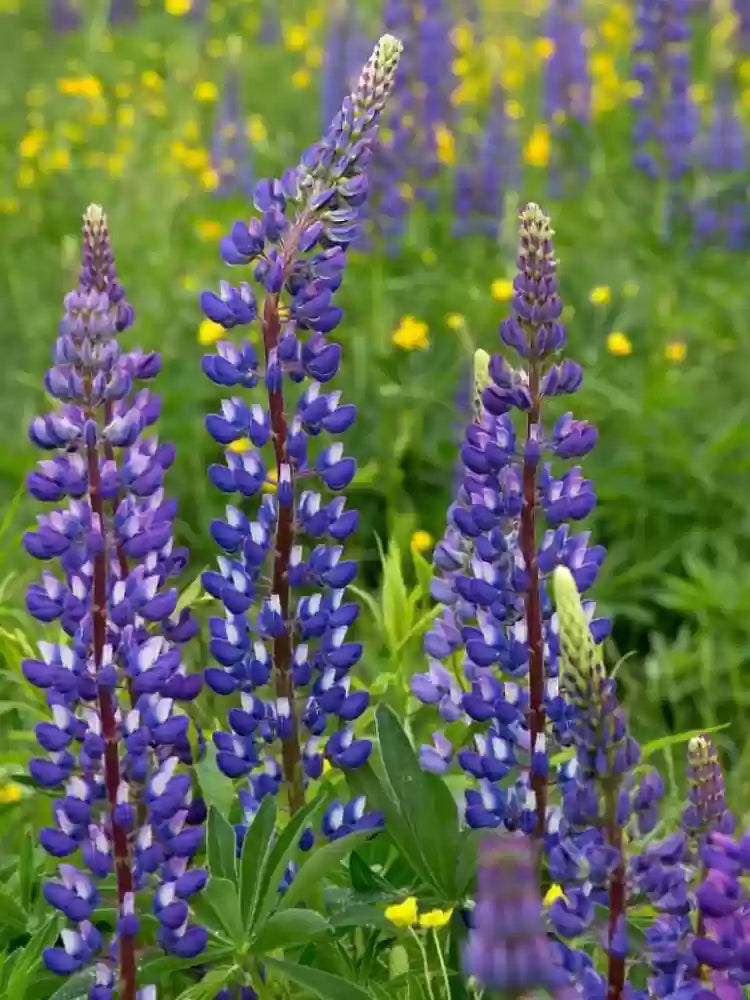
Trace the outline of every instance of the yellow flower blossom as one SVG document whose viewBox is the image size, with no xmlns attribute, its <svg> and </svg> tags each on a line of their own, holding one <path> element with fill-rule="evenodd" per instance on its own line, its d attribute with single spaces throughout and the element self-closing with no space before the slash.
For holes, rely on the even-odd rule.
<svg viewBox="0 0 750 1000">
<path fill-rule="evenodd" d="M 437 157 L 439 162 L 445 165 L 454 165 L 456 161 L 455 139 L 452 132 L 443 124 L 439 124 L 435 129 L 435 136 Z"/>
<path fill-rule="evenodd" d="M 95 77 L 91 75 L 59 78 L 57 81 L 57 88 L 60 93 L 69 96 L 80 96 L 89 99 L 96 99 L 101 98 L 103 93 L 101 82 Z"/>
<path fill-rule="evenodd" d="M 744 83 L 750 83 L 750 58 L 745 58 L 738 64 L 738 75 L 740 80 Z"/>
<path fill-rule="evenodd" d="M 455 25 L 451 33 L 454 46 L 459 51 L 463 52 L 471 50 L 473 45 L 473 30 L 468 24 L 462 23 Z"/>
<path fill-rule="evenodd" d="M 44 130 L 38 129 L 34 129 L 24 135 L 19 144 L 18 150 L 19 154 L 22 159 L 32 159 L 36 157 L 44 146 L 47 138 L 47 134 Z"/>
<path fill-rule="evenodd" d="M 535 40 L 533 46 L 535 55 L 542 60 L 549 60 L 556 51 L 556 45 L 553 39 L 544 37 Z"/>
<path fill-rule="evenodd" d="M 36 174 L 33 168 L 28 164 L 23 164 L 20 167 L 16 176 L 16 182 L 19 188 L 29 188 L 34 185 L 36 178 Z"/>
<path fill-rule="evenodd" d="M 107 157 L 106 166 L 107 173 L 112 177 L 118 178 L 122 176 L 125 166 L 125 160 L 123 155 L 115 153 L 116 154 L 111 154 Z"/>
<path fill-rule="evenodd" d="M 196 100 L 200 102 L 208 103 L 216 101 L 218 97 L 218 89 L 215 83 L 209 80 L 203 80 L 196 83 L 193 94 Z"/>
<path fill-rule="evenodd" d="M 612 355 L 622 357 L 632 354 L 633 348 L 632 343 L 627 335 L 620 331 L 612 331 L 607 338 L 607 348 Z"/>
<path fill-rule="evenodd" d="M 420 256 L 423 263 L 427 266 L 434 266 L 437 261 L 437 256 L 435 251 L 431 247 L 427 247 L 421 252 Z"/>
<path fill-rule="evenodd" d="M 200 219 L 195 226 L 195 230 L 202 241 L 210 242 L 219 239 L 223 232 L 224 227 L 218 221 L 209 219 Z"/>
<path fill-rule="evenodd" d="M 300 67 L 292 74 L 291 81 L 293 87 L 297 89 L 305 89 L 310 86 L 311 78 L 310 73 L 306 67 Z"/>
<path fill-rule="evenodd" d="M 127 81 L 120 81 L 115 86 L 115 95 L 120 100 L 126 100 L 132 96 L 133 90 L 132 82 Z"/>
<path fill-rule="evenodd" d="M 524 147 L 524 161 L 531 166 L 538 167 L 544 167 L 548 166 L 550 149 L 549 132 L 546 125 L 540 123 L 535 125 L 530 136 L 527 140 Z"/>
<path fill-rule="evenodd" d="M 278 474 L 276 468 L 271 468 L 268 473 L 266 479 L 262 488 L 264 492 L 272 493 L 276 492 L 278 479 Z"/>
<path fill-rule="evenodd" d="M 133 105 L 122 105 L 117 109 L 116 116 L 116 121 L 119 126 L 123 128 L 130 128 L 134 125 L 135 119 L 135 109 Z"/>
<path fill-rule="evenodd" d="M 22 797 L 22 791 L 21 786 L 12 782 L 7 784 L 0 786 L 0 804 L 14 804 L 19 802 Z"/>
<path fill-rule="evenodd" d="M 246 129 L 246 134 L 249 141 L 254 145 L 267 142 L 267 129 L 263 118 L 260 115 L 254 114 L 248 118 Z"/>
<path fill-rule="evenodd" d="M 240 438 L 227 444 L 227 450 L 233 453 L 238 454 L 246 453 L 251 450 L 251 442 L 246 438 Z"/>
<path fill-rule="evenodd" d="M 544 896 L 543 903 L 545 907 L 549 907 L 558 899 L 566 900 L 565 894 L 562 888 L 559 884 L 553 884 Z"/>
<path fill-rule="evenodd" d="M 225 336 L 226 332 L 224 328 L 219 324 L 205 317 L 199 325 L 197 337 L 198 343 L 205 346 L 212 345 Z"/>
<path fill-rule="evenodd" d="M 109 118 L 108 110 L 106 104 L 101 103 L 92 108 L 87 117 L 88 123 L 95 127 L 99 127 L 104 125 L 108 122 Z"/>
<path fill-rule="evenodd" d="M 592 304 L 597 306 L 610 304 L 611 300 L 611 290 L 609 286 L 605 285 L 593 286 L 589 293 L 589 302 Z"/>
<path fill-rule="evenodd" d="M 293 25 L 284 32 L 284 43 L 286 48 L 290 51 L 302 51 L 306 46 L 308 42 L 308 30 L 302 25 Z"/>
<path fill-rule="evenodd" d="M 144 70 L 141 74 L 141 81 L 144 87 L 147 89 L 155 91 L 160 90 L 163 88 L 164 81 L 160 74 L 153 70 Z"/>
<path fill-rule="evenodd" d="M 519 120 L 523 117 L 524 111 L 523 105 L 518 101 L 514 99 L 510 99 L 505 102 L 505 112 L 508 118 L 512 120 Z"/>
<path fill-rule="evenodd" d="M 192 8 L 192 0 L 165 0 L 164 5 L 166 13 L 175 16 L 183 16 L 189 13 Z"/>
<path fill-rule="evenodd" d="M 429 346 L 429 330 L 427 324 L 410 315 L 405 315 L 392 335 L 392 344 L 404 350 L 426 350 Z"/>
<path fill-rule="evenodd" d="M 205 191 L 214 191 L 218 188 L 220 179 L 216 170 L 212 168 L 208 168 L 202 171 L 199 178 L 201 186 Z"/>
<path fill-rule="evenodd" d="M 454 331 L 458 331 L 462 329 L 465 324 L 465 317 L 460 313 L 454 312 L 446 314 L 445 321 L 448 328 Z"/>
<path fill-rule="evenodd" d="M 674 363 L 680 363 L 684 361 L 687 355 L 687 346 L 685 342 L 680 340 L 667 343 L 664 350 L 664 355 L 667 361 Z"/>
<path fill-rule="evenodd" d="M 511 299 L 513 295 L 513 280 L 506 278 L 500 278 L 493 281 L 490 289 L 492 297 L 495 301 L 507 301 Z"/>
<path fill-rule="evenodd" d="M 524 71 L 519 67 L 508 66 L 503 69 L 500 76 L 501 83 L 507 91 L 512 91 L 520 89 L 524 82 Z"/>
<path fill-rule="evenodd" d="M 312 6 L 305 12 L 305 23 L 308 28 L 313 29 L 320 28 L 323 22 L 323 11 L 313 6 Z"/>
<path fill-rule="evenodd" d="M 68 149 L 64 148 L 59 148 L 48 151 L 50 152 L 40 160 L 40 169 L 50 172 L 65 171 L 70 169 L 70 154 Z"/>
<path fill-rule="evenodd" d="M 635 99 L 643 95 L 643 85 L 641 81 L 637 80 L 628 80 L 623 83 L 623 97 L 629 100 Z"/>
<path fill-rule="evenodd" d="M 418 529 L 412 534 L 410 544 L 412 551 L 419 553 L 427 551 L 433 544 L 433 538 L 426 530 Z"/>
<path fill-rule="evenodd" d="M 434 909 L 426 912 L 420 915 L 418 919 L 419 926 L 424 929 L 439 929 L 447 925 L 451 918 L 454 909 L 450 908 L 446 910 Z"/>
<path fill-rule="evenodd" d="M 405 201 L 412 201 L 414 197 L 414 191 L 412 185 L 405 181 L 402 181 L 397 186 L 397 191 L 400 197 Z"/>
<path fill-rule="evenodd" d="M 415 897 L 410 896 L 400 903 L 387 906 L 384 912 L 385 917 L 398 928 L 408 928 L 417 923 L 418 917 L 417 901 Z"/>
<path fill-rule="evenodd" d="M 310 46 L 305 53 L 305 64 L 311 69 L 318 69 L 321 67 L 323 60 L 323 54 L 322 49 L 318 46 Z"/>
</svg>

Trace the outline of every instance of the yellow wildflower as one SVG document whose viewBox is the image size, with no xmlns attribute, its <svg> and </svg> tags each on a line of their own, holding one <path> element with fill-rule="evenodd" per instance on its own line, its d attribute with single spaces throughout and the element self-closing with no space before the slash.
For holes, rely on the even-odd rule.
<svg viewBox="0 0 750 1000">
<path fill-rule="evenodd" d="M 589 293 L 589 299 L 590 303 L 597 306 L 610 304 L 611 298 L 611 290 L 609 286 L 605 285 L 599 285 L 592 288 Z"/>
<path fill-rule="evenodd" d="M 549 160 L 550 145 L 549 138 L 549 132 L 546 125 L 540 123 L 535 125 L 524 147 L 524 161 L 531 166 L 540 167 L 547 167 Z"/>
<path fill-rule="evenodd" d="M 96 127 L 102 126 L 107 123 L 109 119 L 108 110 L 106 104 L 101 103 L 91 109 L 87 117 L 88 123 Z"/>
<path fill-rule="evenodd" d="M 451 68 L 455 76 L 460 77 L 466 76 L 469 72 L 471 67 L 470 61 L 464 56 L 460 56 L 453 60 Z"/>
<path fill-rule="evenodd" d="M 425 552 L 427 550 L 433 545 L 433 537 L 426 531 L 422 529 L 418 529 L 412 534 L 410 544 L 412 551 L 419 553 Z"/>
<path fill-rule="evenodd" d="M 46 141 L 47 135 L 45 131 L 40 129 L 34 129 L 24 135 L 19 144 L 19 154 L 22 159 L 32 159 L 37 156 Z"/>
<path fill-rule="evenodd" d="M 192 8 L 192 0 L 165 0 L 164 4 L 166 13 L 175 16 L 183 16 L 189 13 Z"/>
<path fill-rule="evenodd" d="M 315 29 L 321 27 L 323 20 L 323 14 L 321 10 L 314 7 L 311 7 L 305 14 L 305 23 L 308 28 Z"/>
<path fill-rule="evenodd" d="M 708 89 L 705 83 L 693 83 L 688 89 L 688 95 L 692 101 L 699 105 L 706 102 L 708 95 Z"/>
<path fill-rule="evenodd" d="M 297 89 L 305 89 L 310 86 L 311 78 L 308 68 L 300 67 L 292 74 L 291 81 L 293 87 Z"/>
<path fill-rule="evenodd" d="M 500 278 L 494 280 L 491 285 L 491 292 L 492 298 L 496 301 L 507 301 L 511 299 L 514 291 L 512 280 L 507 278 Z"/>
<path fill-rule="evenodd" d="M 431 247 L 427 247 L 421 252 L 420 256 L 423 263 L 427 266 L 433 266 L 437 261 L 437 256 L 435 251 Z"/>
<path fill-rule="evenodd" d="M 194 89 L 194 96 L 197 101 L 207 103 L 216 101 L 218 96 L 218 89 L 216 85 L 213 81 L 205 80 L 197 82 Z"/>
<path fill-rule="evenodd" d="M 411 201 L 414 197 L 414 191 L 412 186 L 408 182 L 404 181 L 397 184 L 397 191 L 400 197 L 405 201 Z"/>
<path fill-rule="evenodd" d="M 514 99 L 510 99 L 505 102 L 505 112 L 508 118 L 512 120 L 519 120 L 523 117 L 524 111 L 523 105 L 518 101 Z"/>
<path fill-rule="evenodd" d="M 621 357 L 627 356 L 631 354 L 633 349 L 632 343 L 627 335 L 620 331 L 612 331 L 607 338 L 607 347 L 610 353 L 616 356 Z"/>
<path fill-rule="evenodd" d="M 200 173 L 200 184 L 204 191 L 213 191 L 217 189 L 219 184 L 219 176 L 216 170 L 212 168 L 207 168 Z"/>
<path fill-rule="evenodd" d="M 643 85 L 640 80 L 626 80 L 623 85 L 623 96 L 630 100 L 635 99 L 642 96 L 643 92 Z"/>
<path fill-rule="evenodd" d="M 415 897 L 411 896 L 406 898 L 403 902 L 386 907 L 384 914 L 387 919 L 396 926 L 400 928 L 408 928 L 417 923 L 418 917 L 417 901 Z"/>
<path fill-rule="evenodd" d="M 248 118 L 246 132 L 248 140 L 254 145 L 266 142 L 267 138 L 267 130 L 263 119 L 260 115 L 254 114 Z"/>
<path fill-rule="evenodd" d="M 118 99 L 125 100 L 132 96 L 133 89 L 132 84 L 128 81 L 121 81 L 115 85 L 115 94 Z"/>
<path fill-rule="evenodd" d="M 276 491 L 278 480 L 278 474 L 276 469 L 272 467 L 269 471 L 263 486 L 263 491 L 271 493 L 277 492 Z"/>
<path fill-rule="evenodd" d="M 251 447 L 250 441 L 246 438 L 240 438 L 227 445 L 227 450 L 236 454 L 241 454 L 250 451 Z"/>
<path fill-rule="evenodd" d="M 454 312 L 446 315 L 445 322 L 449 329 L 456 331 L 462 329 L 465 324 L 465 317 L 460 313 Z"/>
<path fill-rule="evenodd" d="M 0 786 L 0 804 L 14 804 L 20 801 L 22 797 L 22 791 L 21 786 L 12 782 L 7 784 Z"/>
<path fill-rule="evenodd" d="M 286 48 L 290 51 L 301 51 L 306 47 L 308 40 L 308 33 L 305 27 L 301 25 L 293 25 L 284 33 L 284 41 Z"/>
<path fill-rule="evenodd" d="M 738 70 L 738 76 L 743 83 L 750 83 L 750 58 L 745 58 L 739 63 Z"/>
<path fill-rule="evenodd" d="M 95 77 L 91 75 L 84 76 L 59 78 L 57 81 L 57 87 L 59 92 L 68 96 L 79 96 L 91 99 L 97 99 L 102 97 L 102 87 L 100 81 Z"/>
<path fill-rule="evenodd" d="M 434 909 L 420 915 L 418 921 L 420 927 L 424 929 L 439 929 L 447 925 L 451 918 L 454 909 L 450 908 L 446 910 Z"/>
<path fill-rule="evenodd" d="M 392 336 L 392 342 L 395 346 L 405 350 L 424 350 L 429 347 L 428 326 L 423 322 L 410 315 L 403 317 Z"/>
<path fill-rule="evenodd" d="M 458 51 L 467 51 L 471 49 L 473 45 L 473 33 L 471 28 L 467 23 L 456 24 L 451 33 L 453 43 Z"/>
<path fill-rule="evenodd" d="M 505 67 L 502 71 L 500 77 L 501 82 L 504 88 L 509 91 L 520 89 L 524 82 L 524 75 L 523 70 L 519 67 L 514 67 Z"/>
<path fill-rule="evenodd" d="M 19 169 L 16 178 L 17 185 L 21 188 L 27 188 L 32 187 L 35 182 L 36 176 L 34 169 L 28 164 L 23 164 Z"/>
<path fill-rule="evenodd" d="M 223 228 L 222 224 L 215 220 L 205 219 L 200 219 L 195 226 L 195 231 L 201 239 L 207 242 L 213 241 L 219 239 L 223 232 Z"/>
<path fill-rule="evenodd" d="M 124 157 L 119 154 L 111 154 L 107 157 L 106 168 L 108 174 L 113 177 L 121 177 L 124 171 L 125 163 Z"/>
<path fill-rule="evenodd" d="M 208 318 L 204 318 L 200 324 L 197 335 L 197 339 L 200 344 L 205 346 L 212 345 L 225 336 L 226 331 L 220 324 L 216 323 Z"/>
<path fill-rule="evenodd" d="M 566 900 L 565 894 L 562 888 L 559 884 L 553 884 L 544 896 L 543 902 L 544 906 L 549 907 L 558 899 Z"/>
<path fill-rule="evenodd" d="M 437 150 L 437 157 L 440 163 L 447 165 L 452 165 L 456 163 L 455 140 L 453 134 L 446 126 L 439 124 L 435 130 L 435 138 Z"/>
<path fill-rule="evenodd" d="M 160 74 L 153 70 L 144 70 L 141 75 L 141 82 L 147 89 L 156 91 L 162 89 L 164 81 Z"/>
<path fill-rule="evenodd" d="M 536 56 L 545 61 L 550 59 L 556 50 L 556 45 L 553 39 L 544 37 L 535 40 L 534 45 L 534 52 Z"/>
<path fill-rule="evenodd" d="M 667 360 L 674 363 L 680 363 L 684 361 L 687 355 L 687 344 L 683 341 L 672 341 L 666 344 L 664 351 L 664 355 Z"/>
<path fill-rule="evenodd" d="M 65 171 L 70 169 L 70 154 L 68 149 L 63 148 L 59 148 L 50 151 L 43 159 L 40 164 L 41 169 L 52 172 L 59 171 Z"/>
</svg>

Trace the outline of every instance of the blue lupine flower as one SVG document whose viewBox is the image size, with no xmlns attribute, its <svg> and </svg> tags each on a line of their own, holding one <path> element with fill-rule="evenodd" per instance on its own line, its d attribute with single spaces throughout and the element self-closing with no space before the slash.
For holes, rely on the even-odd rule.
<svg viewBox="0 0 750 1000">
<path fill-rule="evenodd" d="M 381 113 L 391 89 L 402 45 L 392 37 L 384 35 L 322 140 L 306 150 L 298 167 L 256 185 L 254 201 L 259 218 L 236 223 L 220 245 L 223 258 L 232 266 L 252 265 L 255 282 L 265 290 L 265 301 L 259 305 L 250 283 L 221 284 L 219 294 L 204 292 L 201 301 L 205 314 L 228 329 L 260 321 L 263 346 L 262 359 L 247 340 L 238 346 L 225 340 L 203 362 L 203 370 L 218 386 L 254 388 L 263 380 L 268 403 L 249 403 L 234 395 L 205 421 L 212 438 L 226 447 L 224 464 L 212 465 L 208 474 L 218 490 L 258 498 L 273 469 L 276 496 L 264 495 L 248 515 L 230 503 L 225 518 L 214 521 L 210 531 L 224 554 L 203 579 L 206 590 L 223 603 L 226 615 L 210 620 L 210 650 L 218 666 L 206 670 L 206 681 L 218 694 L 238 694 L 239 702 L 228 714 L 229 732 L 214 733 L 219 768 L 231 778 L 248 777 L 242 796 L 246 830 L 262 798 L 284 786 L 292 813 L 302 807 L 306 782 L 321 776 L 325 759 L 342 769 L 357 768 L 369 757 L 372 742 L 357 737 L 352 724 L 367 708 L 368 694 L 353 689 L 349 673 L 362 655 L 361 645 L 348 639 L 348 630 L 359 614 L 358 604 L 346 600 L 346 589 L 356 575 L 357 563 L 345 558 L 344 542 L 358 528 L 358 512 L 347 509 L 344 494 L 357 469 L 340 442 L 318 444 L 325 434 L 344 434 L 356 417 L 355 407 L 342 401 L 340 392 L 322 388 L 338 373 L 342 349 L 327 339 L 343 316 L 333 297 L 342 280 L 347 248 L 358 238 L 367 191 L 367 169 Z M 365 811 L 363 799 L 327 814 L 323 830 L 328 837 L 379 824 L 380 816 Z M 280 761 L 271 762 L 258 751 L 260 743 L 280 746 Z M 289 383 L 301 386 L 295 395 L 288 392 Z"/>
<path fill-rule="evenodd" d="M 530 204 L 521 214 L 521 244 L 511 317 L 499 329 L 504 345 L 521 357 L 521 366 L 514 370 L 502 355 L 476 354 L 474 414 L 460 451 L 464 474 L 455 499 L 449 510 L 446 534 L 434 551 L 433 597 L 446 606 L 425 637 L 425 649 L 432 660 L 448 662 L 461 656 L 462 686 L 432 662 L 428 674 L 415 674 L 412 690 L 419 699 L 437 705 L 445 718 L 462 718 L 484 726 L 482 739 L 454 754 L 445 748 L 422 749 L 424 761 L 435 770 L 451 759 L 481 782 L 482 793 L 467 793 L 466 821 L 473 826 L 504 824 L 509 829 L 528 829 L 534 813 L 539 834 L 557 821 L 555 811 L 546 811 L 548 712 L 558 739 L 570 743 L 569 711 L 559 694 L 557 675 L 558 636 L 545 582 L 558 564 L 569 566 L 582 592 L 594 584 L 605 550 L 589 544 L 589 534 L 572 535 L 566 522 L 586 517 L 595 504 L 594 492 L 577 467 L 560 476 L 553 474 L 549 459 L 581 458 L 596 444 L 596 430 L 565 413 L 546 434 L 542 422 L 542 404 L 548 397 L 576 391 L 581 381 L 581 369 L 571 361 L 554 360 L 565 342 L 549 222 L 538 207 Z M 491 790 L 505 769 L 503 759 L 524 770 L 519 780 L 496 796 Z M 550 528 L 537 540 L 533 519 L 544 513 Z M 609 630 L 607 621 L 592 620 L 592 633 L 600 640 Z M 518 425 L 510 414 L 519 409 L 525 417 Z M 593 603 L 586 602 L 587 615 L 593 616 Z"/>
<path fill-rule="evenodd" d="M 232 57 L 226 71 L 221 98 L 217 111 L 217 116 L 214 124 L 211 146 L 211 163 L 218 176 L 219 181 L 216 193 L 220 196 L 226 196 L 238 193 L 251 197 L 253 192 L 252 152 L 247 141 L 240 97 L 240 72 Z"/>
<path fill-rule="evenodd" d="M 742 178 L 747 170 L 747 144 L 734 93 L 728 80 L 719 81 L 709 127 L 703 143 L 701 157 L 707 173 L 717 182 L 722 183 L 722 190 L 712 195 L 699 199 L 694 210 L 696 236 L 699 242 L 707 243 L 720 238 L 729 249 L 740 249 L 746 246 L 750 237 L 750 213 L 744 191 Z"/>
<path fill-rule="evenodd" d="M 202 685 L 200 675 L 187 675 L 178 647 L 196 633 L 196 624 L 187 611 L 176 613 L 177 592 L 168 582 L 185 567 L 187 552 L 174 546 L 171 529 L 177 506 L 164 495 L 163 478 L 174 458 L 174 449 L 143 433 L 158 418 L 159 402 L 147 389 L 133 390 L 134 382 L 153 378 L 159 370 L 159 355 L 122 351 L 117 336 L 132 325 L 134 316 L 115 271 L 105 214 L 94 204 L 84 214 L 82 266 L 77 289 L 68 294 L 46 387 L 63 405 L 30 423 L 30 439 L 55 457 L 40 462 L 27 481 L 33 497 L 61 505 L 38 518 L 38 529 L 23 536 L 28 553 L 46 562 L 59 561 L 59 575 L 47 569 L 27 591 L 27 610 L 41 622 L 58 621 L 68 641 L 39 643 L 40 659 L 27 659 L 22 667 L 28 681 L 46 691 L 52 721 L 38 724 L 36 736 L 47 756 L 31 760 L 30 773 L 40 785 L 60 792 L 53 806 L 54 826 L 41 830 L 41 845 L 55 858 L 65 859 L 79 851 L 84 867 L 61 861 L 58 879 L 45 884 L 44 897 L 78 927 L 62 933 L 62 946 L 46 949 L 47 967 L 65 976 L 88 964 L 102 952 L 102 937 L 90 920 L 98 898 L 97 882 L 116 870 L 118 914 L 115 946 L 102 957 L 92 997 L 110 998 L 117 982 L 122 997 L 135 997 L 136 894 L 152 885 L 160 895 L 188 877 L 187 899 L 203 874 L 186 870 L 203 839 L 200 811 L 191 797 L 191 778 L 180 766 L 192 760 L 187 716 L 178 711 L 178 702 L 193 700 Z M 190 923 L 186 903 L 180 923 L 160 931 L 160 943 L 173 954 L 196 956 L 206 944 L 206 930 Z"/>
</svg>

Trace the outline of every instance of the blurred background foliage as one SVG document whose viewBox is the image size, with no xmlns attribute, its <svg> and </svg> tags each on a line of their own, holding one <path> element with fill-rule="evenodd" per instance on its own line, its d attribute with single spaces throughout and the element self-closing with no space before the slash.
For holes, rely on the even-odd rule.
<svg viewBox="0 0 750 1000">
<path fill-rule="evenodd" d="M 351 261 L 342 293 L 345 360 L 338 386 L 361 410 L 348 444 L 360 463 L 351 498 L 363 515 L 358 539 L 365 648 L 360 678 L 402 713 L 409 711 L 408 677 L 422 665 L 421 634 L 431 615 L 429 549 L 442 532 L 468 393 L 468 370 L 473 347 L 496 348 L 514 269 L 515 213 L 520 202 L 539 200 L 554 217 L 571 356 L 584 363 L 587 378 L 576 411 L 600 427 L 600 444 L 585 466 L 601 501 L 588 527 L 610 552 L 595 596 L 616 619 L 611 659 L 630 653 L 619 672 L 639 736 L 729 723 L 716 737 L 730 757 L 735 785 L 747 780 L 750 755 L 742 737 L 750 674 L 750 429 L 746 227 L 729 247 L 722 233 L 697 229 L 691 207 L 732 196 L 739 205 L 747 202 L 748 166 L 711 170 L 712 128 L 729 87 L 732 113 L 745 131 L 750 117 L 750 53 L 740 16 L 742 1 L 693 4 L 689 100 L 697 118 L 688 167 L 677 185 L 685 216 L 668 215 L 676 185 L 635 168 L 632 55 L 635 3 L 588 0 L 573 8 L 588 105 L 579 117 L 550 107 L 550 66 L 556 52 L 547 9 L 561 0 L 442 1 L 438 51 L 399 84 L 423 97 L 429 85 L 445 98 L 445 122 L 404 117 L 389 128 L 433 139 L 430 170 L 401 148 L 379 167 L 379 198 L 398 193 L 398 237 L 375 232 Z M 65 294 L 76 275 L 80 213 L 91 200 L 107 207 L 121 279 L 138 317 L 132 341 L 163 352 L 161 435 L 179 448 L 168 488 L 180 501 L 179 533 L 194 553 L 186 587 L 214 557 L 206 526 L 222 506 L 204 471 L 218 450 L 203 429 L 203 415 L 217 404 L 218 392 L 200 374 L 200 354 L 216 333 L 200 319 L 197 294 L 223 277 L 215 245 L 234 219 L 248 216 L 252 179 L 280 172 L 318 135 L 351 70 L 337 41 L 345 19 L 353 51 L 367 50 L 384 25 L 377 0 L 338 4 L 332 0 L 143 0 L 135 2 L 0 0 L 0 306 L 3 360 L 0 381 L 0 836 L 8 844 L 47 809 L 20 779 L 42 703 L 22 680 L 18 666 L 40 637 L 23 610 L 23 586 L 33 572 L 19 540 L 38 512 L 21 485 L 35 458 L 25 435 L 29 418 L 45 406 L 42 384 Z M 505 118 L 505 145 L 496 151 L 501 187 L 491 232 L 466 234 L 456 184 L 498 108 Z M 205 604 L 196 585 L 190 599 Z"/>
</svg>

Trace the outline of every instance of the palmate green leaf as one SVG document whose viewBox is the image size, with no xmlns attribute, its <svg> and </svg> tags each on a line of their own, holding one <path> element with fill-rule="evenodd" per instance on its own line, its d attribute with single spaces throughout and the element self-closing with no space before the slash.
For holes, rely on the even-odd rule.
<svg viewBox="0 0 750 1000">
<path fill-rule="evenodd" d="M 22 1000 L 27 994 L 30 978 L 36 973 L 44 949 L 53 945 L 57 939 L 60 922 L 59 916 L 55 915 L 50 918 L 45 925 L 36 931 L 23 949 L 20 957 L 14 963 L 5 987 L 7 992 L 2 995 Z"/>
<path fill-rule="evenodd" d="M 303 830 L 308 826 L 314 826 L 317 818 L 324 808 L 329 799 L 329 795 L 325 793 L 308 803 L 288 821 L 287 825 L 282 829 L 273 845 L 265 871 L 261 874 L 262 887 L 259 906 L 256 911 L 256 922 L 272 910 L 279 898 L 279 887 L 284 877 L 289 861 L 295 859 L 300 852 L 297 845 Z"/>
<path fill-rule="evenodd" d="M 335 869 L 347 855 L 361 843 L 373 835 L 372 831 L 360 831 L 348 835 L 312 850 L 307 854 L 303 863 L 279 903 L 279 909 L 284 910 L 308 899 L 312 891 L 319 889 L 325 876 Z"/>
<path fill-rule="evenodd" d="M 276 822 L 276 804 L 273 796 L 268 795 L 263 800 L 259 810 L 253 819 L 245 835 L 240 861 L 240 901 L 242 921 L 248 931 L 252 928 L 264 885 L 262 878 L 272 851 Z"/>
<path fill-rule="evenodd" d="M 191 901 L 197 920 L 210 930 L 220 934 L 225 938 L 237 944 L 241 944 L 246 936 L 240 908 L 240 902 L 236 884 L 230 880 L 211 875 L 204 889 L 193 897 Z"/>
<path fill-rule="evenodd" d="M 207 742 L 205 753 L 195 766 L 195 773 L 205 802 L 207 807 L 214 807 L 224 818 L 228 818 L 232 806 L 235 800 L 236 794 L 232 781 L 223 774 L 216 765 L 216 748 L 212 742 Z"/>
<path fill-rule="evenodd" d="M 291 908 L 272 914 L 260 928 L 251 943 L 255 952 L 273 951 L 305 943 L 312 938 L 330 931 L 331 926 L 324 916 L 311 909 Z"/>
<path fill-rule="evenodd" d="M 299 965 L 276 958 L 264 956 L 262 960 L 264 966 L 279 973 L 283 977 L 300 986 L 306 990 L 306 996 L 314 995 L 322 1000 L 373 1000 L 372 994 L 348 980 L 308 966 Z"/>
<path fill-rule="evenodd" d="M 211 965 L 229 958 L 235 951 L 234 947 L 214 941 L 210 941 L 205 950 L 199 955 L 193 958 L 187 959 L 161 954 L 147 959 L 140 963 L 138 969 L 139 979 L 143 982 L 152 982 L 159 983 L 166 977 L 177 972 L 204 965 Z"/>
<path fill-rule="evenodd" d="M 51 996 L 49 1000 L 85 1000 L 89 995 L 90 990 L 95 980 L 95 972 L 94 968 L 87 968 L 70 976 Z"/>
<path fill-rule="evenodd" d="M 209 872 L 214 876 L 228 879 L 236 884 L 237 880 L 236 849 L 236 836 L 233 825 L 213 806 L 208 812 L 207 829 L 207 856 Z"/>
<path fill-rule="evenodd" d="M 178 995 L 177 1000 L 211 1000 L 216 994 L 238 970 L 237 965 L 232 965 L 213 969 L 203 976 L 200 981 L 187 988 Z"/>
<path fill-rule="evenodd" d="M 447 901 L 456 899 L 456 869 L 459 847 L 458 810 L 454 799 L 444 782 L 437 776 L 423 771 L 410 741 L 394 712 L 385 705 L 380 705 L 375 713 L 378 741 L 387 777 L 402 816 L 411 834 L 414 850 L 419 852 L 430 875 L 430 883 Z"/>
<path fill-rule="evenodd" d="M 379 906 L 365 903 L 354 903 L 335 912 L 330 918 L 330 923 L 333 928 L 355 927 L 376 928 L 388 932 L 392 932 L 394 928 L 392 923 L 384 916 L 385 907 L 392 898 L 392 895 Z"/>
</svg>

